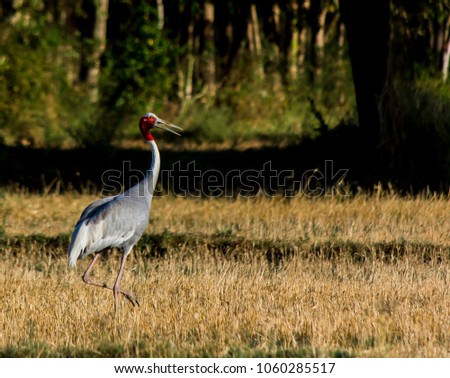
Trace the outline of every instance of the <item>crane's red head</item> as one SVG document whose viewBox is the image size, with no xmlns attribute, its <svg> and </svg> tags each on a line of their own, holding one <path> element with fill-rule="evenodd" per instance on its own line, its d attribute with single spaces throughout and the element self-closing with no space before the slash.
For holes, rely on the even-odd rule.
<svg viewBox="0 0 450 378">
<path fill-rule="evenodd" d="M 156 125 L 158 119 L 157 116 L 152 113 L 147 113 L 147 114 L 143 116 L 140 120 L 139 125 L 140 130 L 142 134 L 146 140 L 150 141 L 155 140 L 150 132 L 150 129 L 154 128 Z"/>
<path fill-rule="evenodd" d="M 153 113 L 147 113 L 140 119 L 139 126 L 141 132 L 144 137 L 147 141 L 153 141 L 154 139 L 150 131 L 151 129 L 156 128 L 160 128 L 166 130 L 179 136 L 180 134 L 176 131 L 181 131 L 183 130 L 179 127 L 163 120 L 158 117 Z"/>
</svg>

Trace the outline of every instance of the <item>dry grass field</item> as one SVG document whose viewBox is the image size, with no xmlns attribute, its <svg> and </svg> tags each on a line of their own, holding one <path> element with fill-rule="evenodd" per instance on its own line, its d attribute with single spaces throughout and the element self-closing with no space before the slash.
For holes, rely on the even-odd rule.
<svg viewBox="0 0 450 378">
<path fill-rule="evenodd" d="M 401 198 L 394 195 L 358 195 L 352 198 L 321 198 L 313 200 L 301 197 L 288 201 L 281 199 L 186 199 L 169 196 L 154 199 L 149 229 L 128 260 L 121 285 L 135 292 L 140 298 L 141 308 L 134 308 L 121 297 L 119 319 L 114 319 L 113 296 L 110 291 L 85 285 L 80 278 L 90 259 L 79 261 L 77 270 L 68 271 L 66 254 L 70 233 L 81 211 L 95 196 L 74 194 L 42 196 L 4 191 L 1 195 L 0 298 L 0 356 L 178 357 L 187 356 L 347 356 L 370 357 L 450 357 L 450 282 L 450 204 L 448 198 Z M 98 280 L 114 281 L 119 263 L 118 252 L 105 253 L 93 276 Z"/>
</svg>

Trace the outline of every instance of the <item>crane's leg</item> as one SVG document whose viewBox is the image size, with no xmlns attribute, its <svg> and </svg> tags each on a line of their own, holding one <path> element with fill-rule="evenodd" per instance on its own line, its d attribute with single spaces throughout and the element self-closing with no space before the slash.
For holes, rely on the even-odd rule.
<svg viewBox="0 0 450 378">
<path fill-rule="evenodd" d="M 91 271 L 94 265 L 100 256 L 100 255 L 98 252 L 94 257 L 93 259 L 84 273 L 82 277 L 82 278 L 85 283 L 100 286 L 104 286 L 91 281 L 90 275 L 90 271 Z"/>
<path fill-rule="evenodd" d="M 118 301 L 119 285 L 126 259 L 127 255 L 126 253 L 123 253 L 119 270 L 113 289 L 114 295 L 114 299 L 115 315 L 117 319 L 118 309 Z"/>
<path fill-rule="evenodd" d="M 90 277 L 90 273 L 94 265 L 97 261 L 100 256 L 100 253 L 97 253 L 82 276 L 83 281 L 87 284 L 104 288 L 115 291 L 113 287 L 108 285 L 105 283 L 100 283 L 92 281 Z M 118 292 L 124 295 L 132 304 L 134 307 L 137 303 L 138 307 L 140 304 L 138 300 L 134 295 L 129 292 L 124 290 L 118 289 Z"/>
</svg>

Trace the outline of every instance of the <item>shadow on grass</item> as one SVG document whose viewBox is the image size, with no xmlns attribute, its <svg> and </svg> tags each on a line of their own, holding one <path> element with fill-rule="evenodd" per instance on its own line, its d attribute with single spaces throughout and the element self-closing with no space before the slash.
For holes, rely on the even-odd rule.
<svg viewBox="0 0 450 378">
<path fill-rule="evenodd" d="M 277 348 L 273 350 L 267 350 L 249 347 L 235 347 L 231 346 L 225 355 L 221 355 L 216 349 L 215 344 L 210 347 L 203 347 L 198 350 L 185 350 L 178 348 L 171 342 L 162 342 L 150 345 L 148 342 L 140 341 L 131 342 L 126 345 L 116 343 L 105 340 L 99 343 L 97 349 L 87 349 L 71 347 L 56 347 L 34 341 L 24 342 L 18 345 L 10 345 L 0 350 L 0 358 L 96 358 L 131 358 L 135 357 L 146 358 L 191 358 L 195 357 L 208 358 L 220 357 L 237 358 L 305 358 L 328 357 L 340 358 L 357 357 L 357 356 L 345 350 L 320 350 L 304 347 L 285 349 L 287 348 Z"/>
<path fill-rule="evenodd" d="M 328 260 L 348 259 L 357 263 L 363 263 L 367 261 L 378 260 L 388 264 L 409 256 L 414 256 L 424 263 L 433 263 L 440 264 L 450 258 L 450 246 L 427 243 L 418 243 L 405 241 L 376 243 L 360 243 L 348 241 L 332 240 L 321 242 L 313 242 L 309 240 L 293 240 L 285 241 L 263 240 L 251 240 L 230 236 L 194 234 L 177 234 L 167 232 L 156 234 L 144 234 L 138 243 L 134 251 L 135 255 L 145 260 L 163 258 L 168 254 L 177 254 L 182 244 L 187 252 L 197 253 L 198 247 L 203 246 L 215 257 L 235 260 L 248 259 L 264 259 L 271 268 L 279 269 L 294 256 L 299 256 L 305 258 L 318 258 Z M 1 238 L 0 251 L 6 258 L 10 256 L 20 258 L 23 254 L 43 256 L 54 259 L 66 256 L 70 234 L 63 234 L 53 237 L 37 234 Z"/>
</svg>

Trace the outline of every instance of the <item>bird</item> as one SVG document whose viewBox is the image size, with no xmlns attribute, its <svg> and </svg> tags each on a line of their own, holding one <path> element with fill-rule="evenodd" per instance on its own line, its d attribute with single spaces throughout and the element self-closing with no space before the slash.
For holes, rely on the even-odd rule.
<svg viewBox="0 0 450 378">
<path fill-rule="evenodd" d="M 93 258 L 82 277 L 84 283 L 112 290 L 114 295 L 114 308 L 116 319 L 118 315 L 118 297 L 120 293 L 134 305 L 140 306 L 139 298 L 132 293 L 119 287 L 127 257 L 144 232 L 148 223 L 152 200 L 160 169 L 160 156 L 158 148 L 151 131 L 156 128 L 164 129 L 179 136 L 182 128 L 165 121 L 160 118 L 153 113 L 149 112 L 139 119 L 139 128 L 145 140 L 150 146 L 152 158 L 150 166 L 143 180 L 127 190 L 117 195 L 100 199 L 88 205 L 81 215 L 75 226 L 68 251 L 68 264 L 70 269 L 76 267 L 77 260 L 93 254 Z M 92 269 L 99 258 L 102 251 L 113 247 L 122 249 L 122 255 L 119 270 L 113 286 L 93 281 L 90 276 Z"/>
</svg>

